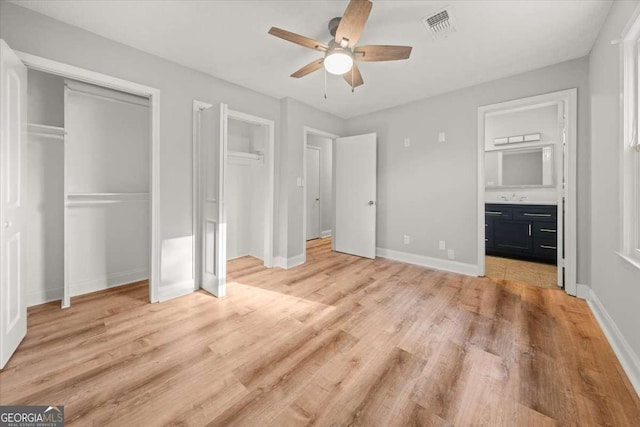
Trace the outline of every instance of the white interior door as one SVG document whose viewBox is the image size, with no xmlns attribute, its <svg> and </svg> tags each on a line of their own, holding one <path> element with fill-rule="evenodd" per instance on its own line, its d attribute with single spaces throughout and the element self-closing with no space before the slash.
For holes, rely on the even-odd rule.
<svg viewBox="0 0 640 427">
<path fill-rule="evenodd" d="M 313 147 L 306 147 L 306 168 L 307 204 L 307 215 L 306 240 L 316 239 L 320 237 L 320 149 Z"/>
<path fill-rule="evenodd" d="M 25 267 L 25 207 L 24 199 L 25 195 L 26 171 L 27 70 L 20 60 L 4 41 L 0 39 L 0 369 L 4 367 L 26 334 L 27 317 L 24 289 Z"/>
<path fill-rule="evenodd" d="M 377 168 L 377 135 L 374 133 L 342 138 L 338 138 L 335 143 L 334 167 L 335 211 L 334 250 L 368 258 L 375 258 L 376 240 L 376 214 Z"/>
<path fill-rule="evenodd" d="M 202 190 L 201 198 L 202 202 L 202 258 L 202 280 L 201 287 L 217 297 L 222 297 L 226 295 L 226 241 L 227 229 L 224 201 L 225 162 L 227 146 L 227 107 L 224 103 L 200 111 L 201 186 Z"/>
</svg>

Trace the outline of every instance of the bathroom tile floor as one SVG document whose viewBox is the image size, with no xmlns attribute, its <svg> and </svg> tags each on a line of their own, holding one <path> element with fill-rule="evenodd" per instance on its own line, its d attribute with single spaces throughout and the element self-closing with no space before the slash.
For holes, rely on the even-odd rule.
<svg viewBox="0 0 640 427">
<path fill-rule="evenodd" d="M 486 256 L 486 269 L 485 276 L 495 281 L 508 280 L 543 288 L 553 288 L 557 287 L 557 267 L 554 265 L 542 263 L 490 256 Z"/>
</svg>

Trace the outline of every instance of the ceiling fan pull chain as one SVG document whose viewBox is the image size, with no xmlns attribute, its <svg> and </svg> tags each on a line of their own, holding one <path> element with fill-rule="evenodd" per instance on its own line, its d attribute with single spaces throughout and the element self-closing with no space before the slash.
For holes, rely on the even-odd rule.
<svg viewBox="0 0 640 427">
<path fill-rule="evenodd" d="M 351 81 L 352 93 L 356 92 L 355 91 L 354 84 L 354 68 L 352 65 L 351 72 Z"/>
<path fill-rule="evenodd" d="M 328 99 L 327 94 L 327 72 L 325 68 L 324 73 L 324 99 Z"/>
</svg>

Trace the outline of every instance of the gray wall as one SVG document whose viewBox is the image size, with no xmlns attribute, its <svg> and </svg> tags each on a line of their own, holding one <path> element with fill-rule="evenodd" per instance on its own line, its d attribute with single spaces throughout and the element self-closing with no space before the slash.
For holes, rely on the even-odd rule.
<svg viewBox="0 0 640 427">
<path fill-rule="evenodd" d="M 589 283 L 597 297 L 602 303 L 636 354 L 640 356 L 640 333 L 638 317 L 638 303 L 640 299 L 640 271 L 619 257 L 616 253 L 620 248 L 619 233 L 620 220 L 619 161 L 621 138 L 619 134 L 620 120 L 620 62 L 619 47 L 611 45 L 611 40 L 618 39 L 638 2 L 625 2 L 614 2 L 609 15 L 593 48 L 590 57 L 591 121 L 592 152 L 591 175 L 592 198 L 590 208 L 592 213 L 591 236 L 592 240 L 591 253 L 591 279 Z"/>
<path fill-rule="evenodd" d="M 446 251 L 438 250 L 438 240 L 445 240 L 448 248 L 455 250 L 457 261 L 476 265 L 477 258 L 477 110 L 479 106 L 578 87 L 578 246 L 578 281 L 587 281 L 589 272 L 589 214 L 589 120 L 588 59 L 585 57 L 507 78 L 456 91 L 355 118 L 349 121 L 349 135 L 378 132 L 378 247 L 438 258 L 446 258 Z M 438 134 L 442 131 L 446 132 L 446 143 L 438 143 Z M 411 243 L 404 246 L 402 237 L 406 234 L 411 235 Z M 408 136 L 412 146 L 405 148 L 403 142 Z"/>
</svg>

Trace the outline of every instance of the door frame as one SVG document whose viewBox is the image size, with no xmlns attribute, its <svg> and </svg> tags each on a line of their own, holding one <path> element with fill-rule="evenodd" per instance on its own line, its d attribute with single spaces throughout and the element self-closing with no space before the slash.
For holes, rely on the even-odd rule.
<svg viewBox="0 0 640 427">
<path fill-rule="evenodd" d="M 564 265 L 565 273 L 564 290 L 571 295 L 577 295 L 577 88 L 564 90 L 478 107 L 477 120 L 478 125 L 477 142 L 477 251 L 478 255 L 477 268 L 479 276 L 485 276 L 485 218 L 484 214 L 485 198 L 485 172 L 484 165 L 485 143 L 485 119 L 488 114 L 512 110 L 517 111 L 542 104 L 564 102 L 565 110 L 564 125 L 566 129 L 566 145 L 562 163 L 565 178 L 564 201 L 564 224 L 562 212 L 562 191 L 558 196 L 558 236 L 564 231 L 564 239 L 563 246 L 558 248 L 558 267 L 561 268 L 562 250 L 564 248 Z M 562 176 L 556 178 L 561 180 Z"/>
<path fill-rule="evenodd" d="M 202 192 L 201 173 L 201 169 L 200 165 L 201 161 L 200 124 L 200 118 L 199 113 L 203 110 L 213 107 L 213 104 L 197 100 L 193 100 L 192 107 L 192 205 L 192 227 L 193 239 L 192 256 L 193 258 L 192 273 L 194 280 L 194 291 L 200 288 L 202 283 L 203 249 L 202 228 L 201 223 L 203 215 L 202 212 Z"/>
<path fill-rule="evenodd" d="M 332 140 L 332 176 L 334 176 L 335 150 L 335 140 L 341 136 L 310 127 L 304 125 L 303 129 L 302 160 L 303 175 L 302 176 L 302 188 L 303 192 L 302 197 L 303 202 L 302 205 L 302 239 L 302 260 L 300 264 L 306 263 L 307 247 L 306 249 L 307 213 L 306 201 L 307 197 L 307 188 L 306 184 L 307 180 L 307 169 L 306 164 L 307 160 L 306 149 L 308 145 L 308 135 L 313 135 L 328 138 Z M 332 217 L 332 233 L 335 233 L 335 192 L 333 187 L 332 189 L 332 194 L 334 210 Z M 332 240 L 332 250 L 334 247 L 333 238 Z M 332 186 L 335 186 L 335 180 L 333 180 Z"/>
<path fill-rule="evenodd" d="M 160 90 L 155 88 L 60 62 L 20 51 L 15 51 L 27 68 L 128 93 L 150 98 L 151 135 L 150 148 L 151 165 L 150 170 L 150 245 L 149 298 L 151 303 L 155 303 L 173 296 L 169 295 L 165 296 L 160 295 L 161 271 L 161 246 L 160 185 Z M 68 280 L 65 279 L 62 308 L 70 307 L 70 292 Z M 65 255 L 65 278 L 68 271 L 66 264 L 68 259 Z"/>
<path fill-rule="evenodd" d="M 204 183 L 205 177 L 201 169 L 200 162 L 201 145 L 199 132 L 200 128 L 199 117 L 195 114 L 214 105 L 210 103 L 193 99 L 193 138 L 192 142 L 193 156 L 193 173 L 192 177 L 193 189 L 193 223 L 194 243 L 194 263 L 193 267 L 195 281 L 194 287 L 196 291 L 202 285 L 202 272 L 204 249 L 202 238 L 202 203 Z M 267 153 L 267 164 L 268 186 L 266 201 L 266 209 L 264 237 L 264 258 L 263 263 L 266 268 L 273 268 L 275 205 L 275 121 L 226 108 L 224 120 L 226 124 L 230 118 L 257 125 L 267 126 L 268 130 Z M 222 176 L 221 188 L 224 188 L 226 177 L 226 159 L 224 159 L 225 166 Z M 220 261 L 226 263 L 226 259 Z"/>
<path fill-rule="evenodd" d="M 319 160 L 318 174 L 319 184 L 319 188 L 321 188 L 321 172 L 320 167 L 322 152 L 322 148 L 310 145 L 306 145 L 305 149 L 309 149 L 318 151 L 320 155 Z M 322 225 L 321 227 L 322 219 L 322 200 L 321 198 L 319 204 L 318 227 L 318 238 L 322 238 Z M 307 178 L 305 174 L 305 189 L 306 187 Z M 305 241 L 309 241 L 306 240 L 307 236 L 305 236 Z M 305 155 L 305 157 L 307 153 L 305 150 Z M 305 201 L 305 207 L 306 205 L 306 199 Z M 307 228 L 305 228 L 306 233 Z"/>
</svg>

